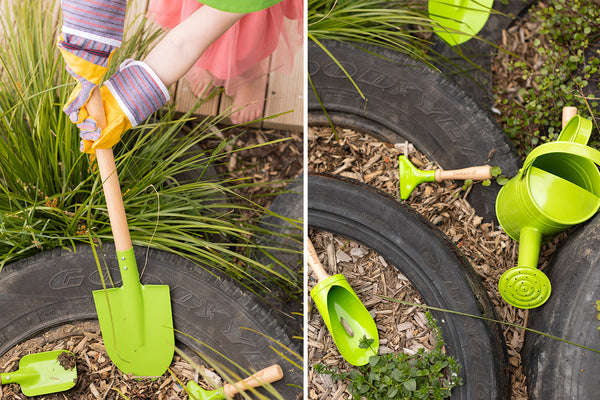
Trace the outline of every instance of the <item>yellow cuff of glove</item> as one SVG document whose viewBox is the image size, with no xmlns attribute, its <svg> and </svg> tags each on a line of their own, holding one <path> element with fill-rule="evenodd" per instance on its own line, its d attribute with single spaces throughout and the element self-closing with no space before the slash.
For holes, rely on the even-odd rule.
<svg viewBox="0 0 600 400">
<path fill-rule="evenodd" d="M 102 131 L 100 138 L 96 141 L 86 140 L 82 140 L 83 146 L 82 151 L 91 154 L 95 154 L 95 149 L 104 149 L 111 148 L 118 143 L 122 134 L 133 126 L 123 111 L 110 91 L 107 86 L 102 86 L 100 92 L 105 113 L 108 124 Z M 85 109 L 86 118 L 91 118 Z"/>
</svg>

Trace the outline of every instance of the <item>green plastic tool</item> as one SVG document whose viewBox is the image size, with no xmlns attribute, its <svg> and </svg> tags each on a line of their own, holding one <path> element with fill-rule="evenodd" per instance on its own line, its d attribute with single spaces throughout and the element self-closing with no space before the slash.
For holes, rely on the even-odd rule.
<svg viewBox="0 0 600 400">
<path fill-rule="evenodd" d="M 417 169 L 409 160 L 405 155 L 399 157 L 399 181 L 401 199 L 406 200 L 410 195 L 416 186 L 425 182 L 440 182 L 449 179 L 455 179 L 464 180 L 468 179 L 477 180 L 484 180 L 492 178 L 491 167 L 487 165 L 454 170 L 429 170 L 425 171 Z"/>
<path fill-rule="evenodd" d="M 568 228 L 587 220 L 597 213 L 600 208 L 600 173 L 597 167 L 600 163 L 600 153 L 586 145 L 591 132 L 592 125 L 591 121 L 576 115 L 570 119 L 559 136 L 557 141 L 540 145 L 529 153 L 521 170 L 500 190 L 496 202 L 496 212 L 498 220 L 505 232 L 513 239 L 519 241 L 518 265 L 506 271 L 499 280 L 499 292 L 510 305 L 526 309 L 538 307 L 546 302 L 551 292 L 551 283 L 545 274 L 537 268 L 541 243 Z"/>
<path fill-rule="evenodd" d="M 274 364 L 257 372 L 245 379 L 233 384 L 226 383 L 222 388 L 214 390 L 206 390 L 201 388 L 193 381 L 189 381 L 187 385 L 187 389 L 191 399 L 200 400 L 215 400 L 229 398 L 233 398 L 234 395 L 250 388 L 254 388 L 262 386 L 268 383 L 272 383 L 280 380 L 283 376 L 283 371 L 279 365 Z"/>
<path fill-rule="evenodd" d="M 358 366 L 368 364 L 370 356 L 376 356 L 379 348 L 379 337 L 377 327 L 372 317 L 342 274 L 329 276 L 321 264 L 311 241 L 308 239 L 308 262 L 317 276 L 319 283 L 313 287 L 310 293 L 340 353 L 350 364 Z M 368 348 L 359 348 L 360 341 L 363 337 L 374 340 Z"/>
<path fill-rule="evenodd" d="M 138 377 L 153 377 L 162 375 L 171 363 L 174 353 L 174 335 L 169 286 L 165 285 L 141 285 L 137 265 L 129 233 L 121 191 L 112 149 L 97 149 L 96 157 L 103 186 L 111 227 L 113 233 L 122 283 L 121 287 L 96 290 L 93 295 L 106 351 L 111 359 L 120 370 Z M 100 127 L 105 126 L 104 113 L 97 89 L 86 106 L 90 114 L 95 117 Z"/>
<path fill-rule="evenodd" d="M 31 397 L 69 390 L 77 384 L 77 370 L 74 356 L 70 351 L 64 350 L 58 350 L 27 355 L 22 358 L 19 363 L 19 369 L 14 372 L 0 374 L 0 384 L 6 384 L 15 383 L 20 385 L 24 395 Z"/>
<path fill-rule="evenodd" d="M 429 0 L 428 7 L 429 17 L 439 24 L 439 28 L 434 28 L 434 32 L 448 44 L 454 46 L 464 43 L 479 33 L 486 23 L 491 12 L 493 0 Z"/>
</svg>

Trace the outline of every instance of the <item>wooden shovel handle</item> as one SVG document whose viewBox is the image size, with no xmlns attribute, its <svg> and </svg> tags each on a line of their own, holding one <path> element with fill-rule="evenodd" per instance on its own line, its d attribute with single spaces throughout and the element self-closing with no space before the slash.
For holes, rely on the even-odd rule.
<svg viewBox="0 0 600 400">
<path fill-rule="evenodd" d="M 308 261 L 309 266 L 310 266 L 316 275 L 319 282 L 329 277 L 329 274 L 325 270 L 319 260 L 318 256 L 314 247 L 310 239 L 307 239 Z"/>
<path fill-rule="evenodd" d="M 121 191 L 112 149 L 96 149 L 96 157 L 104 191 L 111 227 L 113 234 L 115 245 L 117 251 L 125 251 L 131 249 L 132 247 Z M 86 106 L 89 114 L 97 121 L 98 125 L 101 129 L 105 127 L 107 123 L 99 89 L 94 89 Z"/>
<path fill-rule="evenodd" d="M 276 364 L 261 370 L 252 375 L 251 376 L 233 384 L 228 383 L 224 385 L 223 390 L 228 397 L 232 397 L 236 394 L 249 388 L 253 388 L 261 386 L 267 383 L 271 383 L 280 380 L 283 376 L 283 372 L 280 366 Z"/>
<path fill-rule="evenodd" d="M 578 112 L 577 107 L 563 107 L 562 112 L 562 126 L 563 130 L 564 128 L 567 124 L 571 118 L 578 114 Z"/>
<path fill-rule="evenodd" d="M 455 170 L 436 170 L 434 175 L 437 182 L 440 182 L 444 180 L 450 179 L 467 180 L 465 179 L 480 180 L 492 179 L 491 170 L 491 166 L 487 165 L 482 166 L 478 166 L 467 168 Z"/>
</svg>

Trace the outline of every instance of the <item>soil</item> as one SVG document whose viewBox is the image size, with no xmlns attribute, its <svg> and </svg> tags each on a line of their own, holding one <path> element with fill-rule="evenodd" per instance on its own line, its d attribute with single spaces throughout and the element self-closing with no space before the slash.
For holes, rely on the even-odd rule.
<svg viewBox="0 0 600 400">
<path fill-rule="evenodd" d="M 61 366 L 62 367 L 66 370 L 72 370 L 76 365 L 76 361 L 75 357 L 72 353 L 62 352 L 57 358 L 57 360 Z"/>
<path fill-rule="evenodd" d="M 0 357 L 0 372 L 10 372 L 18 369 L 19 360 L 25 355 L 45 351 L 67 349 L 74 353 L 77 370 L 78 380 L 75 387 L 66 392 L 28 398 L 22 394 L 19 384 L 0 385 L 0 400 L 18 400 L 33 398 L 48 400 L 69 399 L 92 400 L 113 400 L 127 398 L 131 400 L 157 399 L 162 400 L 189 399 L 184 386 L 192 379 L 204 389 L 216 389 L 202 377 L 206 375 L 214 382 L 222 386 L 222 379 L 210 368 L 201 364 L 191 351 L 184 353 L 193 359 L 195 366 L 176 354 L 168 371 L 162 376 L 154 380 L 138 380 L 124 374 L 112 363 L 105 351 L 98 323 L 90 321 L 79 324 L 59 326 L 37 337 L 27 340 Z M 281 141 L 252 149 L 232 152 L 222 165 L 217 166 L 217 170 L 228 178 L 242 179 L 250 183 L 275 182 L 269 185 L 242 187 L 237 193 L 263 207 L 268 207 L 281 189 L 291 180 L 302 174 L 302 153 L 303 141 L 302 134 L 292 131 L 248 129 L 237 128 L 225 130 L 220 136 L 233 140 L 228 151 L 273 141 Z M 256 218 L 261 211 L 255 207 L 249 207 L 245 219 Z M 220 140 L 207 140 L 206 147 L 216 146 Z M 65 367 L 70 367 L 69 360 L 63 360 Z"/>
<path fill-rule="evenodd" d="M 466 200 L 469 188 L 464 189 L 461 182 L 445 181 L 441 183 L 427 183 L 418 185 L 406 202 L 427 218 L 450 238 L 470 261 L 484 284 L 500 321 L 527 327 L 528 311 L 510 306 L 501 298 L 496 284 L 504 271 L 516 265 L 518 245 L 496 225 L 483 222 Z M 319 232 L 311 232 L 316 247 L 330 272 L 344 272 L 352 288 L 358 288 L 359 297 L 368 304 L 386 343 L 406 344 L 416 336 L 423 346 L 431 341 L 419 322 L 421 318 L 406 313 L 422 313 L 420 309 L 400 310 L 397 303 L 385 302 L 373 304 L 373 296 L 364 293 L 372 290 L 379 294 L 384 290 L 378 282 L 384 279 L 386 288 L 393 288 L 395 296 L 420 302 L 415 290 L 402 276 L 383 271 L 395 270 L 379 256 L 357 244 Z M 398 155 L 407 154 L 417 168 L 427 170 L 440 168 L 417 151 L 410 143 L 383 143 L 370 136 L 347 129 L 337 129 L 338 140 L 330 127 L 308 127 L 308 171 L 335 173 L 369 184 L 399 198 Z M 331 339 L 318 312 L 314 311 L 308 321 L 308 382 L 310 399 L 350 399 L 344 383 L 332 382 L 329 376 L 316 374 L 311 366 L 318 362 L 344 370 L 351 368 L 332 347 Z M 503 331 L 509 354 L 512 399 L 524 400 L 528 398 L 521 362 L 521 353 L 525 330 L 504 324 Z M 542 271 L 564 233 L 543 247 L 539 258 Z M 415 351 L 409 346 L 390 346 L 390 351 Z M 309 272 L 309 287 L 316 279 Z"/>
</svg>

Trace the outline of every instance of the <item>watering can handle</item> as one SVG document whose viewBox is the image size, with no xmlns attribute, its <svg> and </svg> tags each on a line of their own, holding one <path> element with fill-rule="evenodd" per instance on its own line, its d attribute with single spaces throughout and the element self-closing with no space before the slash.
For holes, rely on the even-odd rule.
<svg viewBox="0 0 600 400">
<path fill-rule="evenodd" d="M 564 129 L 567 124 L 572 118 L 578 114 L 578 112 L 577 107 L 563 107 L 562 114 L 562 129 Z"/>
<path fill-rule="evenodd" d="M 328 273 L 325 270 L 319 260 L 315 249 L 310 239 L 307 240 L 308 260 L 309 265 L 317 276 L 318 281 L 320 282 L 325 279 L 329 277 Z"/>
<path fill-rule="evenodd" d="M 555 153 L 565 153 L 586 158 L 600 166 L 600 152 L 586 145 L 572 142 L 556 142 L 546 143 L 537 147 L 529 154 L 523 167 L 519 173 L 522 178 L 524 171 L 531 167 L 536 158 L 546 154 Z"/>
<path fill-rule="evenodd" d="M 116 169 L 112 148 L 107 149 L 97 149 L 96 154 L 99 170 L 102 181 L 111 227 L 113 234 L 115 245 L 117 251 L 126 251 L 132 248 L 132 245 L 127 222 L 118 175 Z M 100 92 L 97 88 L 93 90 L 86 107 L 90 116 L 96 119 L 98 126 L 102 129 L 107 125 Z"/>
<path fill-rule="evenodd" d="M 588 143 L 592 130 L 592 121 L 577 115 L 577 109 L 574 107 L 566 107 L 563 109 L 562 122 L 562 129 L 557 139 L 557 141 L 578 143 L 586 145 Z"/>
</svg>

